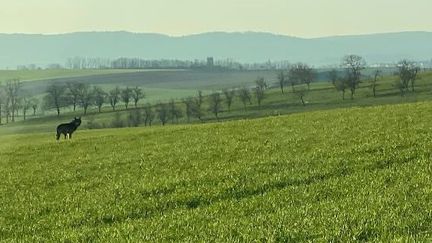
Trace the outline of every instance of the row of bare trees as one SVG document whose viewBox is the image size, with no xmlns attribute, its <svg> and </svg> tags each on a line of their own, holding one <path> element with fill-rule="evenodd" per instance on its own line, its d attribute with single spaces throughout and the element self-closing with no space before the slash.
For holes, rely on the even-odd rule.
<svg viewBox="0 0 432 243">
<path fill-rule="evenodd" d="M 58 117 L 62 108 L 67 107 L 72 107 L 74 112 L 78 106 L 82 108 L 85 115 L 87 112 L 88 108 L 92 106 L 97 107 L 98 111 L 101 112 L 104 105 L 109 104 L 114 111 L 121 101 L 127 110 L 130 103 L 134 103 L 135 107 L 137 107 L 139 101 L 144 98 L 144 92 L 140 87 L 120 89 L 118 86 L 108 92 L 97 86 L 93 86 L 82 83 L 69 83 L 65 85 L 53 84 L 48 87 L 46 96 L 44 97 L 45 105 L 47 108 L 56 110 Z"/>
<path fill-rule="evenodd" d="M 280 71 L 278 74 L 278 83 L 282 93 L 284 93 L 284 90 L 285 86 L 290 85 L 292 89 L 293 92 L 295 92 L 295 87 L 299 85 L 306 85 L 309 91 L 310 85 L 313 81 L 315 77 L 315 73 L 313 69 L 313 68 L 306 64 L 302 63 L 296 63 L 298 64 L 291 65 L 287 72 L 285 71 Z"/>
<path fill-rule="evenodd" d="M 198 91 L 196 97 L 188 97 L 181 100 L 181 102 L 177 102 L 173 99 L 166 103 L 159 103 L 155 105 L 146 104 L 142 107 L 130 111 L 128 117 L 127 122 L 121 121 L 118 115 L 115 117 L 111 126 L 115 127 L 128 126 L 138 126 L 139 124 L 143 124 L 151 127 L 153 120 L 158 119 L 161 125 L 165 125 L 169 122 L 175 124 L 179 122 L 179 119 L 185 116 L 188 122 L 195 118 L 203 123 L 203 117 L 209 112 L 213 114 L 218 121 L 219 119 L 219 114 L 224 111 L 230 111 L 232 105 L 236 98 L 243 103 L 245 109 L 247 109 L 247 105 L 252 103 L 253 94 L 255 94 L 256 101 L 260 105 L 265 96 L 265 91 L 268 86 L 264 78 L 258 78 L 256 81 L 256 85 L 253 89 L 245 87 L 237 89 L 225 89 L 221 92 L 214 92 L 205 96 L 202 91 Z"/>
<path fill-rule="evenodd" d="M 351 93 L 351 99 L 353 99 L 356 90 L 359 86 L 365 76 L 362 74 L 362 70 L 366 68 L 366 62 L 362 57 L 355 55 L 345 56 L 343 61 L 344 73 L 339 75 L 338 71 L 334 69 L 329 72 L 329 78 L 336 89 L 342 93 L 342 99 L 345 99 L 345 93 L 348 89 Z M 394 74 L 399 78 L 395 81 L 394 85 L 400 92 L 401 96 L 403 96 L 408 92 L 410 87 L 412 92 L 414 92 L 415 86 L 415 82 L 418 78 L 418 74 L 420 70 L 419 66 L 414 63 L 407 60 L 402 60 L 397 65 L 397 70 Z M 372 89 L 373 97 L 377 96 L 378 81 L 382 76 L 382 70 L 377 69 L 368 78 L 370 81 L 370 88 Z"/>
<path fill-rule="evenodd" d="M 44 100 L 44 108 L 49 109 L 55 109 L 59 117 L 62 108 L 71 107 L 75 112 L 79 106 L 85 115 L 90 107 L 96 107 L 100 113 L 104 105 L 109 105 L 114 112 L 119 104 L 123 103 L 125 108 L 128 109 L 129 104 L 133 103 L 137 109 L 139 100 L 144 99 L 144 91 L 139 87 L 131 88 L 127 87 L 123 89 L 116 87 L 107 92 L 97 86 L 92 86 L 82 83 L 70 83 L 66 84 L 53 84 L 48 86 Z M 221 92 L 215 92 L 208 96 L 204 96 L 202 91 L 198 91 L 197 97 L 191 97 L 181 100 L 185 107 L 184 113 L 190 122 L 191 118 L 195 117 L 201 121 L 207 111 L 213 113 L 217 119 L 220 112 L 222 112 L 224 100 L 229 111 L 236 96 L 241 101 L 246 109 L 248 104 L 252 104 L 252 97 L 254 93 L 259 106 L 265 96 L 265 90 L 269 87 L 263 78 L 257 78 L 255 88 L 242 87 L 238 89 L 225 89 Z M 19 80 L 14 80 L 6 83 L 5 87 L 1 92 L 7 95 L 0 95 L 0 122 L 2 113 L 6 114 L 7 122 L 14 121 L 19 109 L 22 109 L 25 118 L 28 109 L 33 108 L 34 115 L 39 104 L 36 98 L 30 99 L 27 97 L 18 98 L 18 94 L 21 87 Z M 161 123 L 164 124 L 170 120 L 174 123 L 178 121 L 184 114 L 173 99 L 168 103 L 160 103 L 151 112 L 152 106 L 148 105 L 144 107 L 145 114 L 149 114 L 145 123 L 151 123 L 151 114 L 156 114 L 161 119 Z M 208 99 L 208 109 L 202 108 L 206 99 Z M 4 113 L 1 109 L 5 109 Z"/>
<path fill-rule="evenodd" d="M 19 111 L 22 111 L 23 119 L 26 120 L 27 114 L 30 109 L 33 109 L 33 115 L 35 115 L 38 108 L 39 103 L 36 98 L 30 98 L 23 94 L 21 87 L 22 87 L 21 81 L 18 79 L 14 79 L 6 81 L 5 85 L 0 86 L 0 124 L 12 122 L 15 122 L 16 118 L 18 115 Z"/>
<path fill-rule="evenodd" d="M 343 58 L 342 65 L 342 74 L 339 73 L 338 70 L 334 69 L 329 72 L 329 79 L 337 91 L 342 92 L 342 99 L 345 99 L 345 95 L 346 91 L 349 91 L 351 95 L 351 99 L 354 99 L 355 92 L 358 88 L 362 80 L 362 70 L 366 69 L 366 64 L 365 60 L 361 56 L 355 55 L 348 55 Z M 373 91 L 375 96 L 377 81 L 379 77 L 380 73 L 378 70 L 375 74 L 374 81 L 373 85 L 374 85 Z"/>
<path fill-rule="evenodd" d="M 65 68 L 70 69 L 105 69 L 109 68 L 114 69 L 197 69 L 209 67 L 209 63 L 204 60 L 184 61 L 180 60 L 168 59 L 152 60 L 137 58 L 131 58 L 123 57 L 112 60 L 107 58 L 76 57 L 66 59 Z M 241 63 L 234 61 L 231 59 L 227 59 L 223 60 L 215 60 L 213 66 L 221 69 L 236 70 L 270 70 L 278 68 L 283 68 L 289 66 L 289 62 L 285 61 L 268 61 L 264 63 Z M 19 67 L 25 69 L 36 69 L 36 65 L 31 65 L 24 67 Z M 55 64 L 50 66 L 53 68 L 62 68 L 61 64 Z"/>
<path fill-rule="evenodd" d="M 218 121 L 219 119 L 219 114 L 226 109 L 229 113 L 233 104 L 236 98 L 242 103 L 245 110 L 247 109 L 247 104 L 251 105 L 253 96 L 254 96 L 257 102 L 258 106 L 261 106 L 262 100 L 266 97 L 264 92 L 268 89 L 268 85 L 264 78 L 260 77 L 255 81 L 255 87 L 251 88 L 246 87 L 242 87 L 237 89 L 223 89 L 222 92 L 214 92 L 207 96 L 208 102 L 207 101 L 208 107 L 207 111 L 213 114 Z M 190 97 L 183 100 L 183 102 L 185 105 L 185 111 L 188 121 L 190 121 L 191 117 L 195 117 L 201 121 L 203 116 L 205 113 L 205 109 L 203 109 L 203 102 L 204 98 L 201 91 L 198 91 L 198 95 L 195 97 Z"/>
<path fill-rule="evenodd" d="M 138 126 L 139 124 L 143 124 L 151 126 L 154 120 L 158 119 L 161 124 L 164 125 L 170 122 L 174 124 L 179 122 L 179 118 L 186 117 L 188 123 L 193 119 L 196 119 L 203 122 L 203 118 L 209 111 L 218 120 L 221 112 L 226 111 L 230 111 L 233 103 L 237 99 L 242 103 L 245 109 L 247 109 L 247 105 L 252 103 L 252 101 L 254 95 L 259 106 L 265 97 L 265 92 L 268 87 L 267 82 L 261 77 L 255 81 L 256 86 L 252 88 L 244 87 L 236 89 L 225 89 L 220 92 L 214 92 L 208 95 L 204 95 L 202 91 L 198 91 L 196 97 L 188 97 L 177 102 L 173 99 L 166 103 L 159 103 L 155 105 L 146 104 L 145 106 L 130 111 L 126 122 L 120 120 L 119 116 L 115 116 L 114 120 L 111 126 L 115 127 L 126 126 Z"/>
<path fill-rule="evenodd" d="M 342 92 L 343 99 L 345 99 L 345 93 L 348 89 L 351 93 L 351 97 L 353 100 L 355 92 L 359 86 L 362 76 L 362 71 L 366 66 L 366 62 L 361 56 L 355 55 L 348 55 L 343 58 L 341 66 L 343 70 L 344 74 L 340 76 L 338 70 L 334 69 L 329 72 L 329 78 L 336 90 Z M 297 95 L 304 106 L 305 104 L 304 97 L 310 89 L 310 85 L 314 80 L 316 75 L 312 67 L 302 63 L 298 63 L 290 67 L 287 72 L 281 71 L 278 75 L 278 83 L 282 93 L 284 93 L 284 88 L 288 85 L 290 85 L 293 93 Z M 374 79 L 377 80 L 378 76 Z"/>
<path fill-rule="evenodd" d="M 351 99 L 354 99 L 355 93 L 362 81 L 366 78 L 370 80 L 370 85 L 374 98 L 377 94 L 378 81 L 382 76 L 382 70 L 377 70 L 373 71 L 372 76 L 365 76 L 362 72 L 366 67 L 366 62 L 363 57 L 356 55 L 348 55 L 343 58 L 340 70 L 333 69 L 329 72 L 328 77 L 336 90 L 342 93 L 342 99 L 345 99 L 345 92 L 350 92 Z M 303 97 L 310 88 L 310 83 L 314 81 L 315 75 L 313 69 L 306 64 L 299 63 L 291 66 L 286 73 L 285 71 L 278 72 L 278 84 L 283 94 L 284 92 L 284 88 L 289 84 L 292 88 L 292 92 L 298 95 L 304 105 Z M 418 78 L 419 66 L 414 63 L 407 60 L 402 60 L 397 65 L 397 70 L 395 75 L 399 77 L 395 82 L 394 85 L 400 92 L 401 96 L 405 95 L 410 89 L 414 93 L 415 86 L 415 82 Z M 302 84 L 307 85 L 307 91 L 303 87 L 295 89 Z"/>
<path fill-rule="evenodd" d="M 284 89 L 287 85 L 291 86 L 292 92 L 299 98 L 303 105 L 305 105 L 304 97 L 310 89 L 310 84 L 314 81 L 316 74 L 312 67 L 306 64 L 302 63 L 296 63 L 298 64 L 291 65 L 288 71 L 280 71 L 277 77 L 279 86 L 281 90 L 282 94 L 284 94 Z"/>
<path fill-rule="evenodd" d="M 410 85 L 411 87 L 411 91 L 414 92 L 415 90 L 415 83 L 418 78 L 418 74 L 420 70 L 419 66 L 418 66 L 414 63 L 406 60 L 402 60 L 398 65 L 398 70 L 397 75 L 399 76 L 399 80 L 395 81 L 395 86 L 399 89 L 401 96 L 403 96 L 409 91 Z"/>
</svg>

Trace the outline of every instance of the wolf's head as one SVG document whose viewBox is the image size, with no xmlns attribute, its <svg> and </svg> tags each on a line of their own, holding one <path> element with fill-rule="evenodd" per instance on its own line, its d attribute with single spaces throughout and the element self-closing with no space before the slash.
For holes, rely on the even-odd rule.
<svg viewBox="0 0 432 243">
<path fill-rule="evenodd" d="M 77 127 L 79 127 L 81 123 L 81 117 L 75 117 L 73 121 L 73 124 Z"/>
</svg>

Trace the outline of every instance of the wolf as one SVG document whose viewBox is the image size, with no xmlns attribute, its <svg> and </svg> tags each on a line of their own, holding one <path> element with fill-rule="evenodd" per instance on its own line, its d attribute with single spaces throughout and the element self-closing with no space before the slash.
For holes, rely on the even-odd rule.
<svg viewBox="0 0 432 243">
<path fill-rule="evenodd" d="M 56 140 L 59 140 L 61 134 L 63 134 L 66 140 L 67 136 L 68 136 L 70 140 L 72 137 L 72 135 L 80 125 L 81 123 L 81 117 L 75 117 L 73 121 L 69 123 L 60 124 L 57 128 Z"/>
</svg>

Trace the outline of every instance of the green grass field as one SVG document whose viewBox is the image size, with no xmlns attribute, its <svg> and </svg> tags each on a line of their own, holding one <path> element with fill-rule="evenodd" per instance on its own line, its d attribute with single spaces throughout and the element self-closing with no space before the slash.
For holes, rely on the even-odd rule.
<svg viewBox="0 0 432 243">
<path fill-rule="evenodd" d="M 431 102 L 309 112 L 283 116 L 199 125 L 182 125 L 165 127 L 78 131 L 73 140 L 56 142 L 52 133 L 0 136 L 0 238 L 6 242 L 51 241 L 182 241 L 284 241 L 288 242 L 311 241 L 347 242 L 352 241 L 430 241 L 432 236 L 432 153 Z"/>
</svg>

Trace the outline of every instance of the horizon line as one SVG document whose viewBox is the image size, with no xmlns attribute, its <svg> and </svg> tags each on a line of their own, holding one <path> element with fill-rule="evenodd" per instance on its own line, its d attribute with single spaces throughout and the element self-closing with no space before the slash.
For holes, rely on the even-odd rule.
<svg viewBox="0 0 432 243">
<path fill-rule="evenodd" d="M 53 36 L 67 35 L 78 34 L 101 33 L 125 33 L 141 35 L 140 34 L 154 35 L 158 35 L 167 37 L 172 38 L 180 38 L 210 34 L 247 34 L 251 33 L 256 34 L 265 34 L 284 37 L 303 39 L 318 39 L 340 37 L 348 37 L 369 36 L 391 34 L 416 33 L 432 33 L 432 31 L 422 30 L 393 31 L 387 32 L 377 32 L 358 34 L 345 34 L 329 35 L 314 37 L 303 37 L 286 34 L 267 31 L 254 31 L 250 30 L 242 31 L 212 31 L 195 33 L 179 35 L 175 35 L 163 33 L 153 32 L 139 32 L 124 30 L 92 30 L 88 31 L 74 31 L 70 32 L 48 33 L 30 33 L 18 32 L 0 33 L 0 35 L 22 35 Z"/>
</svg>

